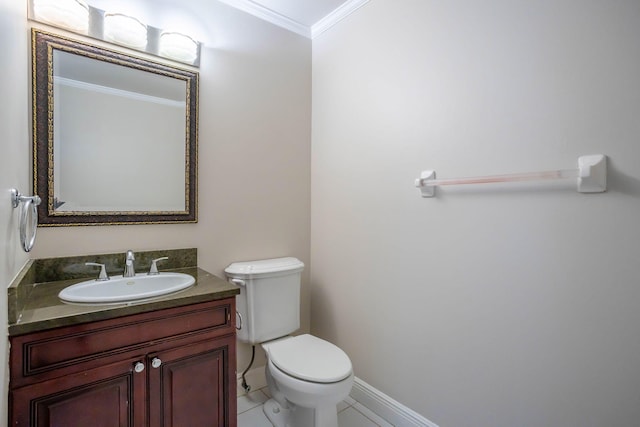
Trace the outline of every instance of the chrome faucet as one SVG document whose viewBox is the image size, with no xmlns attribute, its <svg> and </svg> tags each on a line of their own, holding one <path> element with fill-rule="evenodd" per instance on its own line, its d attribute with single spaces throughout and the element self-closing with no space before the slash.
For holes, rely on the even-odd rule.
<svg viewBox="0 0 640 427">
<path fill-rule="evenodd" d="M 123 277 L 134 277 L 135 275 L 135 270 L 133 261 L 135 260 L 135 256 L 132 250 L 128 250 L 126 253 L 125 264 L 125 268 L 123 273 Z"/>
</svg>

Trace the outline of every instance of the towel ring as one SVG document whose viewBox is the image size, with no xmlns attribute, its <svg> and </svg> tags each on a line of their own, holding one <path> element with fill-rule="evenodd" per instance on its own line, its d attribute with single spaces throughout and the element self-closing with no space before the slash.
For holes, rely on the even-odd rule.
<svg viewBox="0 0 640 427">
<path fill-rule="evenodd" d="M 17 189 L 11 189 L 12 199 L 12 204 L 13 208 L 17 208 L 22 202 L 22 207 L 20 211 L 19 220 L 19 229 L 20 239 L 22 247 L 25 252 L 30 252 L 35 244 L 36 234 L 38 223 L 37 206 L 41 203 L 41 199 L 38 195 L 30 196 L 21 195 Z M 29 238 L 27 225 L 29 214 L 30 216 L 30 226 L 31 232 Z"/>
</svg>

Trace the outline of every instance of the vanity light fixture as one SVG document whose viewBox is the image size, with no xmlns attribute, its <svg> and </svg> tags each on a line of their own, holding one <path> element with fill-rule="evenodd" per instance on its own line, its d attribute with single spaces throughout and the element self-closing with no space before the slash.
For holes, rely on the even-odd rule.
<svg viewBox="0 0 640 427">
<path fill-rule="evenodd" d="M 105 13 L 104 18 L 104 35 L 106 39 L 115 43 L 138 49 L 144 49 L 147 45 L 147 26 L 134 17 L 119 13 Z"/>
<path fill-rule="evenodd" d="M 199 67 L 201 50 L 201 43 L 189 36 L 181 32 L 167 31 L 145 24 L 135 17 L 121 13 L 106 12 L 91 5 L 92 0 L 27 0 L 29 19 L 90 37 L 99 40 L 113 43 L 156 56 L 195 67 Z"/>
<path fill-rule="evenodd" d="M 33 11 L 37 20 L 84 34 L 88 33 L 89 23 L 89 6 L 84 0 L 33 0 Z"/>
<path fill-rule="evenodd" d="M 166 31 L 161 33 L 159 45 L 159 55 L 172 59 L 190 64 L 193 64 L 198 57 L 198 42 L 189 36 L 178 32 L 170 32 Z"/>
</svg>

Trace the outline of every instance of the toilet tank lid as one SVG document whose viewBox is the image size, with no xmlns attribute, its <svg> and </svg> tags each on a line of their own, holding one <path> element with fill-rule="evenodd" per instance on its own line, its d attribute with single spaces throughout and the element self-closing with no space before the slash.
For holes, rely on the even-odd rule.
<svg viewBox="0 0 640 427">
<path fill-rule="evenodd" d="M 304 263 L 293 257 L 282 257 L 284 258 L 279 258 L 241 262 L 237 262 L 230 264 L 225 270 L 225 274 L 236 277 L 250 277 L 265 274 L 297 270 L 301 271 L 304 267 Z"/>
</svg>

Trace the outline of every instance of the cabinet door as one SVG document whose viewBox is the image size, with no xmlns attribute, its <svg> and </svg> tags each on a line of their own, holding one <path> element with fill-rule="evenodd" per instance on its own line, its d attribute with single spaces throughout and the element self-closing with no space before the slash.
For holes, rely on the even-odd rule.
<svg viewBox="0 0 640 427">
<path fill-rule="evenodd" d="M 150 410 L 149 415 L 150 427 L 182 427 L 187 426 L 210 427 L 236 427 L 235 380 L 235 337 L 231 336 L 218 339 L 206 341 L 162 352 L 149 356 L 149 380 Z"/>
<path fill-rule="evenodd" d="M 10 394 L 12 401 L 10 418 L 12 426 L 37 427 L 145 427 L 146 377 L 144 372 L 135 372 L 134 365 L 139 359 L 124 361 L 89 370 L 81 373 L 66 376 L 13 390 Z"/>
</svg>

